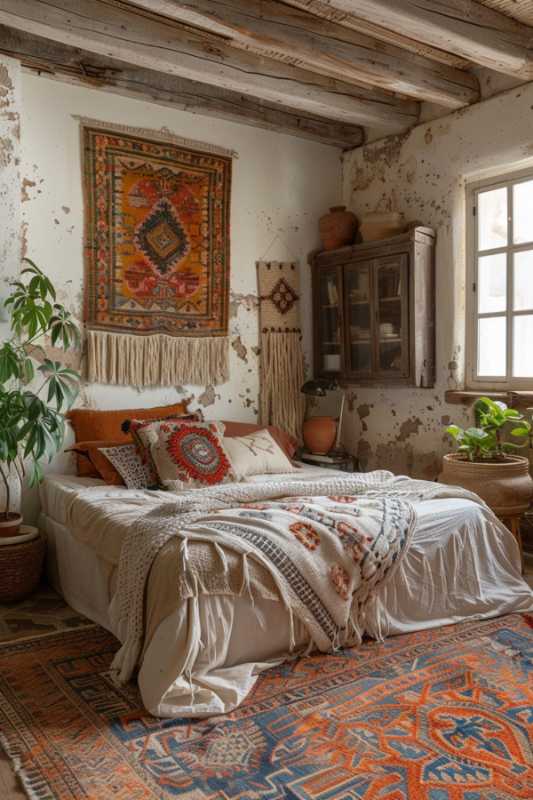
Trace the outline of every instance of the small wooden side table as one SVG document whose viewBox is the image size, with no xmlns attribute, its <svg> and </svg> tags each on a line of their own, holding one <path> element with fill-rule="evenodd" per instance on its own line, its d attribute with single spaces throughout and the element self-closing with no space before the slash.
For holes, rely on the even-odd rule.
<svg viewBox="0 0 533 800">
<path fill-rule="evenodd" d="M 319 467 L 347 472 L 354 472 L 358 471 L 358 461 L 356 457 L 348 453 L 341 453 L 322 456 L 310 453 L 304 450 L 299 455 L 299 460 L 307 464 Z"/>
</svg>

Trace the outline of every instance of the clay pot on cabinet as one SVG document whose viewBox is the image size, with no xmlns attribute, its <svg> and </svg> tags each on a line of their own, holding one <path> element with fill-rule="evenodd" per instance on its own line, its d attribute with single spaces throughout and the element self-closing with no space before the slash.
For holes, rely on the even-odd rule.
<svg viewBox="0 0 533 800">
<path fill-rule="evenodd" d="M 336 206 L 330 208 L 329 212 L 320 218 L 319 223 L 319 230 L 324 250 L 331 250 L 345 246 L 353 243 L 357 232 L 358 224 L 357 217 L 351 212 L 346 210 L 346 206 Z"/>
<path fill-rule="evenodd" d="M 529 472 L 529 460 L 522 456 L 507 456 L 504 462 L 470 462 L 458 454 L 452 453 L 444 456 L 439 482 L 452 485 L 458 485 L 475 493 L 484 500 L 498 517 L 507 518 L 524 513 L 527 509 L 533 496 L 533 481 Z"/>
<path fill-rule="evenodd" d="M 306 449 L 310 452 L 316 454 L 327 454 L 333 446 L 335 441 L 337 430 L 336 420 L 328 416 L 313 416 L 304 421 L 303 426 L 303 438 Z"/>
</svg>

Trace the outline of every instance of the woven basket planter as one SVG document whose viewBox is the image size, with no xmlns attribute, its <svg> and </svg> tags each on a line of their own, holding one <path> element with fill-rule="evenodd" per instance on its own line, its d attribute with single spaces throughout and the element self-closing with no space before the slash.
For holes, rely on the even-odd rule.
<svg viewBox="0 0 533 800">
<path fill-rule="evenodd" d="M 37 538 L 18 544 L 0 546 L 0 602 L 5 603 L 17 601 L 22 599 L 33 592 L 37 586 L 41 577 L 46 544 L 44 537 L 40 534 Z"/>
</svg>

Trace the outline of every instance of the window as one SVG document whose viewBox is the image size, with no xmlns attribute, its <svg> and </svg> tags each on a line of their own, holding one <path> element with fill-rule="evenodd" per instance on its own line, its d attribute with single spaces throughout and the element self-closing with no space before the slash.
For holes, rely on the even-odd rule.
<svg viewBox="0 0 533 800">
<path fill-rule="evenodd" d="M 468 284 L 470 288 L 467 306 L 469 370 L 469 384 L 475 388 L 533 389 L 533 169 L 527 173 L 520 173 L 471 185 L 467 195 L 469 265 Z"/>
</svg>

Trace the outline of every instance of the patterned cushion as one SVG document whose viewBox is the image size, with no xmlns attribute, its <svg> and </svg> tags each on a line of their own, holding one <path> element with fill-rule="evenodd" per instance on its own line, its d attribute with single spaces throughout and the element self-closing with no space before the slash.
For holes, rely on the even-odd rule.
<svg viewBox="0 0 533 800">
<path fill-rule="evenodd" d="M 170 483 L 172 489 L 200 488 L 221 483 L 235 482 L 237 478 L 223 445 L 223 427 L 218 423 L 184 423 L 178 420 L 174 421 L 167 420 L 144 428 L 143 434 L 151 440 L 150 447 L 151 455 L 161 483 Z"/>
<path fill-rule="evenodd" d="M 224 445 L 235 471 L 241 479 L 251 475 L 266 474 L 287 473 L 297 471 L 266 428 L 256 432 L 240 437 L 224 437 Z"/>
<path fill-rule="evenodd" d="M 105 456 L 100 452 L 104 448 L 113 448 L 124 444 L 120 441 L 100 441 L 78 442 L 64 452 L 72 452 L 76 453 L 79 459 L 87 462 L 88 468 L 82 472 L 78 468 L 78 475 L 82 475 L 85 477 L 96 477 L 100 478 L 110 485 L 124 485 L 124 482 L 120 474 Z"/>
<path fill-rule="evenodd" d="M 181 415 L 187 413 L 187 400 L 169 405 L 150 408 L 107 410 L 86 409 L 82 408 L 71 410 L 66 414 L 74 430 L 76 442 L 101 441 L 114 441 L 126 443 L 131 443 L 131 436 L 122 430 L 121 424 L 128 417 L 144 420 L 160 419 L 165 417 Z M 79 456 L 77 462 L 78 475 L 89 477 L 99 477 L 98 472 L 88 459 Z"/>
<path fill-rule="evenodd" d="M 157 483 L 157 478 L 153 473 L 148 465 L 143 463 L 137 450 L 136 444 L 125 444 L 109 448 L 105 447 L 100 449 L 100 453 L 104 455 L 118 472 L 127 488 L 132 489 L 140 489 L 154 487 Z"/>
<path fill-rule="evenodd" d="M 224 421 L 225 428 L 224 437 L 242 437 L 266 428 L 289 459 L 294 457 L 298 444 L 297 440 L 289 434 L 277 426 L 266 426 L 253 423 L 230 421 Z"/>
<path fill-rule="evenodd" d="M 185 422 L 190 423 L 202 422 L 202 413 L 200 411 L 185 415 L 174 415 L 155 420 L 137 419 L 127 419 L 123 424 L 123 430 L 127 431 L 132 436 L 142 462 L 146 464 L 152 475 L 156 476 L 155 480 L 157 483 L 157 468 L 153 459 L 151 450 L 151 446 L 157 442 L 159 430 L 159 423 L 164 421 L 173 422 Z"/>
</svg>

